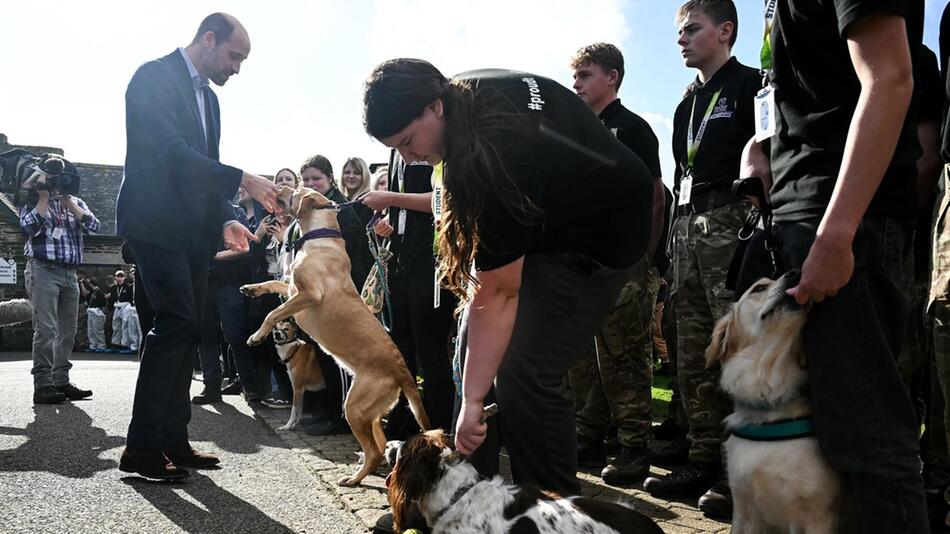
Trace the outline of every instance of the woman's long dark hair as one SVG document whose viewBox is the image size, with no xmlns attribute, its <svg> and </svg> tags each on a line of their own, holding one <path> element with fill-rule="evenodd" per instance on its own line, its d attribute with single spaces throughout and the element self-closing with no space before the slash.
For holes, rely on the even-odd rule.
<svg viewBox="0 0 950 534">
<path fill-rule="evenodd" d="M 440 268 L 443 283 L 464 302 L 468 300 L 476 282 L 471 273 L 480 234 L 479 219 L 489 197 L 494 195 L 517 222 L 524 224 L 538 224 L 541 219 L 541 210 L 524 195 L 506 171 L 500 159 L 499 150 L 492 141 L 494 132 L 521 130 L 525 126 L 522 117 L 506 104 L 506 97 L 495 91 L 485 90 L 476 92 L 466 81 L 449 81 L 431 63 L 416 59 L 393 59 L 378 65 L 364 84 L 364 128 L 369 135 L 378 139 L 396 135 L 423 113 L 424 109 L 436 99 L 442 99 L 445 119 L 444 189 L 443 200 L 444 210 L 439 240 Z"/>
</svg>

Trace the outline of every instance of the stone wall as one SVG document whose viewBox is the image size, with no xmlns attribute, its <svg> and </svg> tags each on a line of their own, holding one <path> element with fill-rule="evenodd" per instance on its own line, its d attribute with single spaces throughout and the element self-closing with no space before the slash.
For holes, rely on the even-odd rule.
<svg viewBox="0 0 950 534">
<path fill-rule="evenodd" d="M 121 257 L 122 238 L 115 236 L 115 202 L 123 174 L 122 166 L 73 162 L 82 179 L 79 195 L 100 221 L 101 225 L 99 234 L 85 236 L 83 250 L 84 262 L 80 269 L 89 276 L 97 278 L 100 285 L 106 282 L 117 269 L 128 269 Z M 0 194 L 0 258 L 16 261 L 16 284 L 0 284 L 0 300 L 26 298 L 23 273 L 26 261 L 23 250 L 26 239 L 19 227 L 18 209 L 6 195 Z M 32 337 L 32 326 L 28 325 L 0 329 L 0 350 L 29 350 Z M 38 154 L 54 153 L 66 156 L 63 150 L 55 147 L 12 145 L 4 134 L 0 134 L 0 153 L 18 147 Z"/>
</svg>

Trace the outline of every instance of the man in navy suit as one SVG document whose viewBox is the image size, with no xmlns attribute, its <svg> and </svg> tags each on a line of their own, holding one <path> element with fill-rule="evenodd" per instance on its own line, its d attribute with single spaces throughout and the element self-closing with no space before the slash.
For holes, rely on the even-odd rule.
<svg viewBox="0 0 950 534">
<path fill-rule="evenodd" d="M 193 360 L 199 338 L 199 312 L 202 308 L 209 263 L 221 240 L 231 250 L 246 251 L 253 234 L 235 220 L 229 201 L 241 185 L 270 212 L 276 211 L 276 187 L 268 180 L 219 162 L 220 112 L 217 98 L 207 81 L 223 86 L 231 76 L 238 73 L 250 50 L 249 35 L 237 19 L 219 12 L 204 18 L 191 45 L 138 67 L 126 91 L 127 151 L 124 176 L 117 202 L 117 232 L 127 240 L 156 319 L 145 340 L 126 445 L 119 466 L 121 470 L 156 479 L 180 479 L 189 475 L 186 467 L 205 468 L 218 464 L 218 457 L 191 448 L 186 428 L 191 416 L 189 397 Z"/>
</svg>

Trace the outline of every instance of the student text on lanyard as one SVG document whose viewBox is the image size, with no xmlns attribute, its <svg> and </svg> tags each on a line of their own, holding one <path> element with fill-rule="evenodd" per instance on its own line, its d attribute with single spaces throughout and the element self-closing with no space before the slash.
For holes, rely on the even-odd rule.
<svg viewBox="0 0 950 534">
<path fill-rule="evenodd" d="M 443 180 L 444 162 L 441 162 L 433 167 L 432 180 L 432 208 L 434 233 L 433 240 L 433 251 L 435 259 L 435 267 L 434 288 L 433 307 L 437 309 L 440 305 L 441 290 L 438 246 L 440 225 L 443 212 Z"/>
<path fill-rule="evenodd" d="M 764 15 L 765 19 L 763 43 L 760 53 L 761 68 L 764 74 L 763 79 L 763 87 L 755 96 L 754 106 L 755 140 L 760 143 L 776 134 L 776 110 L 774 89 L 770 82 L 770 72 L 772 68 L 772 43 L 771 36 L 774 25 L 778 0 L 764 0 Z"/>
<path fill-rule="evenodd" d="M 708 105 L 703 118 L 698 128 L 694 138 L 693 129 L 693 125 L 697 96 L 698 95 L 694 94 L 689 122 L 687 126 L 687 163 L 685 171 L 680 183 L 679 196 L 679 200 L 678 205 L 685 206 L 690 203 L 693 177 L 692 170 L 694 166 L 695 160 L 709 120 L 721 92 L 723 88 L 719 88 L 713 95 Z"/>
</svg>

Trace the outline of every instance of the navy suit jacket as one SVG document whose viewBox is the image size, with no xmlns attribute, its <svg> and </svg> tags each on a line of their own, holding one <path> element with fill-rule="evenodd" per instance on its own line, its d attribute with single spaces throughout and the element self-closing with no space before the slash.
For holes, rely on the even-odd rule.
<svg viewBox="0 0 950 534">
<path fill-rule="evenodd" d="M 208 142 L 205 141 L 193 85 L 184 59 L 177 49 L 165 57 L 145 63 L 133 75 L 126 92 L 126 113 L 127 147 L 124 175 L 117 201 L 116 218 L 118 235 L 171 250 L 180 250 L 190 247 L 203 247 L 212 255 L 220 242 L 223 223 L 233 218 L 233 210 L 229 202 L 235 195 L 243 174 L 242 170 L 219 163 L 220 111 L 217 98 L 210 89 L 205 92 Z"/>
</svg>

